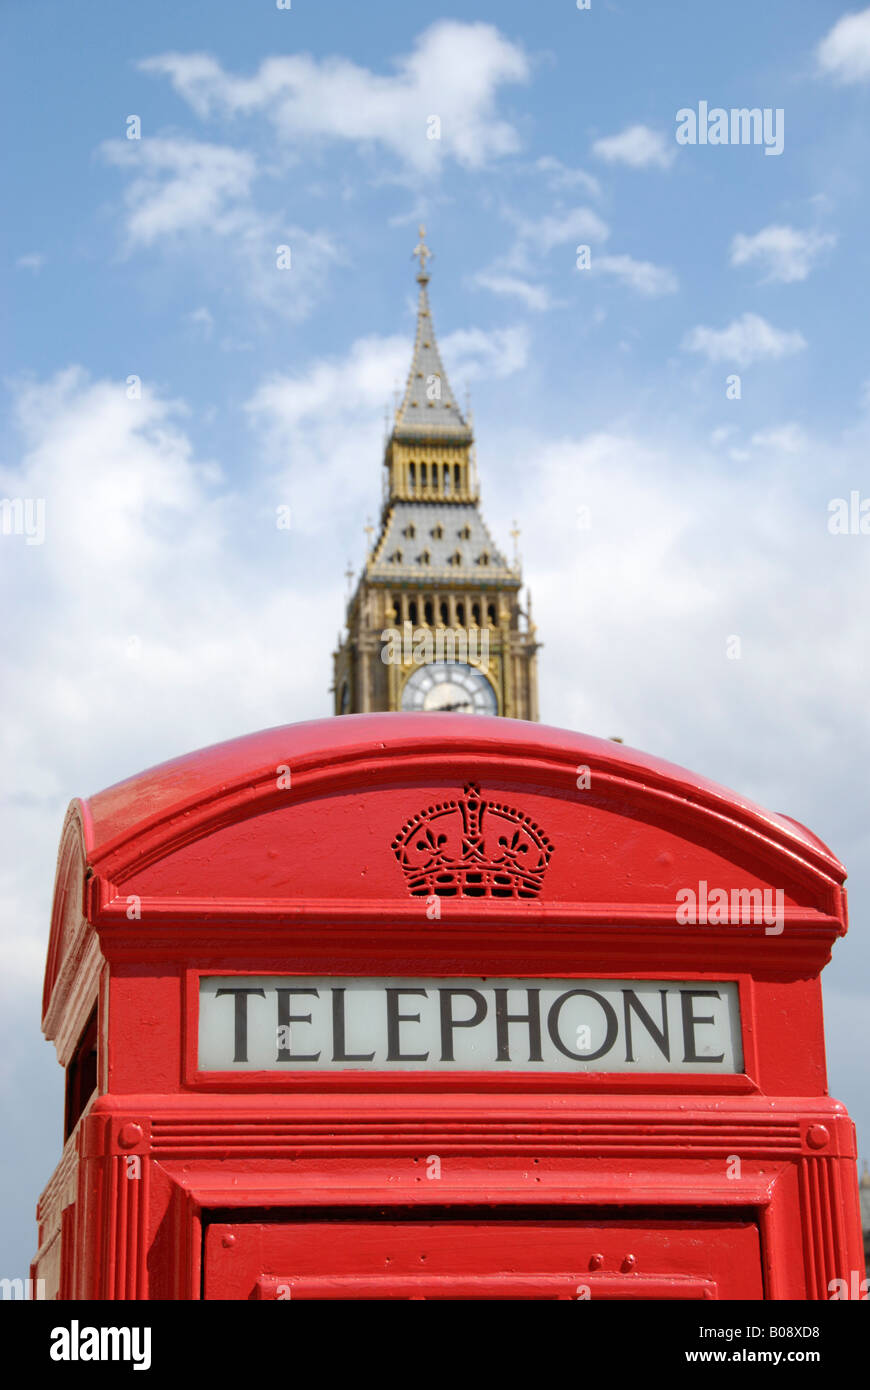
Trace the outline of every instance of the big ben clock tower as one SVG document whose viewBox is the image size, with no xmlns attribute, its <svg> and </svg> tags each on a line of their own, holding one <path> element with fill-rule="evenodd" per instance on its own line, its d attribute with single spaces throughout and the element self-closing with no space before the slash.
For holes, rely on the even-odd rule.
<svg viewBox="0 0 870 1390">
<path fill-rule="evenodd" d="M 384 501 L 379 531 L 347 608 L 345 633 L 334 656 L 335 714 L 406 710 L 458 711 L 538 720 L 536 640 L 530 601 L 522 609 L 520 560 L 509 563 L 492 539 L 481 514 L 472 429 L 458 407 L 440 359 L 427 294 L 429 251 L 422 226 L 417 248 L 419 296 L 415 345 L 407 385 L 385 448 Z"/>
</svg>

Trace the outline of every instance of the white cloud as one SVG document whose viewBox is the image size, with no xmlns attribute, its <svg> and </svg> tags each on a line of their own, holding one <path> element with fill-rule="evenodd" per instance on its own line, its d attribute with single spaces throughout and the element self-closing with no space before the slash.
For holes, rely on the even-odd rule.
<svg viewBox="0 0 870 1390">
<path fill-rule="evenodd" d="M 495 293 L 514 296 L 523 300 L 529 309 L 537 311 L 552 307 L 555 302 L 548 290 L 534 280 L 544 270 L 543 259 L 557 247 L 570 246 L 570 252 L 560 258 L 562 265 L 570 257 L 569 265 L 573 269 L 575 262 L 575 246 L 606 240 L 609 235 L 609 227 L 596 213 L 587 207 L 577 206 L 532 219 L 525 217 L 514 208 L 504 207 L 504 217 L 515 227 L 515 238 L 508 251 L 475 276 L 477 283 Z"/>
<path fill-rule="evenodd" d="M 703 326 L 697 326 L 688 332 L 683 341 L 683 349 L 702 353 L 712 362 L 731 361 L 743 367 L 758 361 L 768 359 L 778 359 L 806 348 L 806 342 L 800 332 L 778 330 L 761 316 L 747 312 L 723 329 L 718 330 Z"/>
<path fill-rule="evenodd" d="M 152 138 L 139 141 L 116 140 L 104 142 L 101 148 L 106 159 L 121 167 L 135 171 L 135 177 L 126 190 L 127 232 L 131 243 L 149 245 L 161 237 L 208 227 L 217 232 L 230 230 L 227 214 L 239 204 L 247 201 L 256 171 L 256 163 L 252 154 L 223 146 L 176 138 Z"/>
<path fill-rule="evenodd" d="M 16 477 L 20 495 L 46 497 L 46 542 L 39 550 L 41 580 L 66 586 L 69 598 L 95 581 L 106 584 L 97 601 L 107 612 L 142 600 L 154 560 L 165 561 L 182 534 L 194 550 L 198 541 L 189 524 L 189 514 L 201 496 L 213 470 L 192 462 L 190 442 L 177 424 L 184 410 L 143 388 L 141 399 L 128 399 L 125 383 L 91 382 L 81 368 L 69 368 L 44 383 L 22 385 L 15 398 L 15 419 L 26 448 Z M 73 562 L 79 567 L 73 579 L 68 572 Z"/>
<path fill-rule="evenodd" d="M 252 210 L 239 216 L 230 244 L 238 264 L 242 290 L 266 309 L 284 314 L 291 320 L 298 321 L 308 316 L 322 297 L 330 271 L 345 258 L 328 232 L 310 230 L 292 222 L 285 222 L 277 216 L 261 217 Z M 290 264 L 286 267 L 284 251 L 279 265 L 278 249 L 285 247 L 290 249 Z M 218 264 L 218 272 L 225 275 L 225 266 Z"/>
<path fill-rule="evenodd" d="M 870 79 L 870 7 L 860 12 L 841 17 L 817 47 L 817 58 L 821 71 L 843 84 L 861 82 Z"/>
<path fill-rule="evenodd" d="M 321 295 L 330 269 L 341 256 L 329 235 L 283 219 L 276 213 L 262 214 L 251 201 L 251 188 L 258 169 L 251 153 L 187 139 L 155 138 L 134 142 L 122 140 L 105 142 L 101 150 L 108 161 L 135 174 L 125 192 L 127 252 L 158 245 L 189 251 L 195 258 L 197 276 L 225 287 L 228 267 L 234 267 L 241 291 L 261 305 L 297 321 L 308 315 Z M 209 256 L 218 241 L 220 254 Z M 290 247 L 289 266 L 286 252 L 278 251 Z"/>
<path fill-rule="evenodd" d="M 646 261 L 638 261 L 627 254 L 593 257 L 591 263 L 593 273 L 602 273 L 612 276 L 644 296 L 653 297 L 675 292 L 678 288 L 678 279 L 671 270 Z"/>
<path fill-rule="evenodd" d="M 283 434 L 302 426 L 306 421 L 319 418 L 325 421 L 335 420 L 342 431 L 354 420 L 378 420 L 399 378 L 403 380 L 409 365 L 409 343 L 404 337 L 380 338 L 374 336 L 357 340 L 344 359 L 315 361 L 303 374 L 296 376 L 275 374 L 267 378 L 248 401 L 246 408 L 254 419 L 271 430 L 276 428 Z"/>
<path fill-rule="evenodd" d="M 677 153 L 663 135 L 642 124 L 636 124 L 617 134 L 596 140 L 592 147 L 593 154 L 611 163 L 623 163 L 632 168 L 643 168 L 653 166 L 667 169 Z"/>
<path fill-rule="evenodd" d="M 570 246 L 570 265 L 573 270 L 575 259 L 574 246 L 605 240 L 609 235 L 609 227 L 594 211 L 585 207 L 573 207 L 530 220 L 511 208 L 505 208 L 504 215 L 513 224 L 516 234 L 510 249 L 474 277 L 477 283 L 495 293 L 519 298 L 534 312 L 552 307 L 556 302 L 548 290 L 533 278 L 543 271 L 543 258 L 557 247 Z"/>
<path fill-rule="evenodd" d="M 496 294 L 520 299 L 529 310 L 542 311 L 551 307 L 553 302 L 550 293 L 545 287 L 537 285 L 513 275 L 490 272 L 481 272 L 474 277 L 476 284 Z"/>
<path fill-rule="evenodd" d="M 809 441 L 803 429 L 796 423 L 790 422 L 780 426 L 754 433 L 749 441 L 754 447 L 786 454 L 795 455 L 807 452 Z"/>
<path fill-rule="evenodd" d="M 478 329 L 456 330 L 442 340 L 442 348 L 448 375 L 457 382 L 482 378 L 501 379 L 523 369 L 528 360 L 529 340 L 527 330 L 521 326 L 487 331 Z"/>
<path fill-rule="evenodd" d="M 207 306 L 201 306 L 195 310 L 185 315 L 186 321 L 194 328 L 198 330 L 203 338 L 211 339 L 214 328 L 214 318 Z"/>
<path fill-rule="evenodd" d="M 535 162 L 535 168 L 546 176 L 547 186 L 554 190 L 563 190 L 581 187 L 592 197 L 601 197 L 601 186 L 598 180 L 583 170 L 569 168 L 554 156 L 542 156 Z"/>
<path fill-rule="evenodd" d="M 799 230 L 790 226 L 771 224 L 754 235 L 736 234 L 731 244 L 730 262 L 734 267 L 757 261 L 766 271 L 763 280 L 789 283 L 805 280 L 816 261 L 824 250 L 836 243 L 834 234 Z"/>
<path fill-rule="evenodd" d="M 517 219 L 519 237 L 524 257 L 533 249 L 546 254 L 559 245 L 571 244 L 587 238 L 591 241 L 605 240 L 609 235 L 609 226 L 593 211 L 582 206 L 547 215 L 538 219 Z"/>
<path fill-rule="evenodd" d="M 32 270 L 35 274 L 40 271 L 45 262 L 45 258 L 42 253 L 32 252 L 18 257 L 15 263 L 16 268 Z"/>
<path fill-rule="evenodd" d="M 725 442 L 737 432 L 736 426 L 731 425 L 716 427 L 710 434 L 710 442 L 712 446 L 717 447 Z"/>
<path fill-rule="evenodd" d="M 393 338 L 370 337 L 356 341 L 344 358 L 315 361 L 304 372 L 294 375 L 275 373 L 269 375 L 248 399 L 245 407 L 274 498 L 292 505 L 294 533 L 325 549 L 315 563 L 323 565 L 325 555 L 331 555 L 335 577 L 342 573 L 360 538 L 360 526 L 367 513 L 376 514 L 380 504 L 378 471 L 359 462 L 382 456 L 385 418 L 391 411 L 394 394 L 404 386 L 409 360 L 408 340 L 397 336 Z M 341 623 L 341 611 L 331 614 L 331 628 Z"/>
<path fill-rule="evenodd" d="M 384 76 L 337 56 L 319 60 L 307 54 L 268 58 L 250 79 L 230 75 L 215 59 L 204 54 L 166 53 L 139 64 L 147 72 L 168 76 L 176 90 L 201 117 L 265 113 L 282 139 L 293 144 L 321 140 L 346 141 L 360 146 L 372 141 L 390 150 L 417 172 L 432 171 L 446 155 L 467 168 L 478 168 L 519 148 L 519 139 L 514 127 L 495 112 L 500 87 L 529 80 L 529 63 L 522 49 L 504 38 L 492 24 L 440 20 L 424 31 L 411 52 L 395 61 L 395 74 Z M 427 134 L 433 115 L 440 120 L 440 139 Z"/>
</svg>

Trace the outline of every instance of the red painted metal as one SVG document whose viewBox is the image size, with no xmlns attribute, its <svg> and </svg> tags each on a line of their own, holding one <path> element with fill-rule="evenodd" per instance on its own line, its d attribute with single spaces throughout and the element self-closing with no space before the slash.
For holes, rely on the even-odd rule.
<svg viewBox="0 0 870 1390">
<path fill-rule="evenodd" d="M 74 1126 L 39 1206 L 39 1250 L 32 1273 L 62 1297 L 191 1299 L 224 1287 L 240 1298 L 277 1296 L 268 1280 L 290 1274 L 299 1246 L 292 1220 L 325 1255 L 298 1296 L 365 1296 L 484 1297 L 508 1274 L 509 1297 L 564 1297 L 584 1260 L 605 1255 L 601 1268 L 586 1267 L 592 1297 L 622 1297 L 612 1280 L 633 1278 L 642 1296 L 828 1298 L 834 1278 L 863 1277 L 853 1125 L 826 1089 L 820 973 L 847 924 L 842 865 L 810 831 L 686 771 L 617 744 L 524 722 L 444 714 L 345 716 L 267 731 L 172 761 L 70 807 L 61 840 L 44 994 L 43 1026 L 63 1065 L 82 1071 L 79 1045 L 98 1004 L 97 1089 Z M 571 1072 L 201 1072 L 196 1049 L 200 975 L 737 980 L 745 1062 L 739 1074 Z M 492 816 L 548 859 L 527 896 L 440 896 L 434 917 L 401 862 L 403 826 L 459 800 L 469 782 L 478 786 Z M 760 924 L 680 925 L 675 894 L 702 882 L 727 890 L 782 890 L 782 931 L 773 935 Z M 333 1260 L 323 1242 L 339 1209 L 350 1228 L 368 1231 L 369 1268 Z M 253 1229 L 273 1232 L 267 1268 L 252 1255 L 239 1281 L 218 1248 L 218 1230 L 249 1243 Z M 425 1213 L 436 1210 L 441 1265 L 423 1283 L 413 1258 Z M 634 1221 L 637 1264 L 624 1274 L 611 1264 L 627 1219 Z M 379 1260 L 400 1231 L 404 1263 L 388 1287 Z M 567 1245 L 543 1257 L 555 1210 Z M 606 1223 L 615 1243 L 590 1252 L 593 1222 Z M 496 1211 L 493 1221 L 467 1222 L 483 1202 Z M 430 1155 L 439 1156 L 440 1178 L 425 1175 Z"/>
<path fill-rule="evenodd" d="M 612 1219 L 575 1220 L 525 1212 L 494 1221 L 491 1214 L 458 1217 L 449 1210 L 437 1220 L 416 1210 L 410 1220 L 396 1221 L 390 1212 L 364 1222 L 332 1213 L 330 1221 L 271 1224 L 216 1223 L 207 1229 L 204 1296 L 208 1299 L 292 1300 L 369 1298 L 434 1299 L 760 1299 L 763 1295 L 758 1227 L 748 1222 L 695 1222 L 650 1215 L 640 1221 Z"/>
</svg>

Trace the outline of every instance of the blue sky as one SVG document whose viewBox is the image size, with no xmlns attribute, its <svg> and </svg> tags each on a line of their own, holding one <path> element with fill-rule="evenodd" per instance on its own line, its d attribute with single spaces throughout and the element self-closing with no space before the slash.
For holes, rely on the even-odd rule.
<svg viewBox="0 0 870 1390">
<path fill-rule="evenodd" d="M 329 713 L 330 652 L 342 620 L 346 564 L 363 562 L 365 517 L 378 515 L 384 411 L 408 370 L 416 289 L 411 254 L 422 219 L 435 252 L 430 299 L 448 373 L 459 396 L 471 389 L 486 519 L 503 546 L 516 516 L 541 639 L 541 711 L 545 722 L 610 735 L 693 768 L 810 825 L 849 866 L 853 928 L 825 975 L 832 1091 L 848 1102 L 870 1156 L 870 1105 L 857 1040 L 867 1012 L 867 643 L 868 536 L 829 533 L 831 499 L 869 493 L 870 389 L 867 337 L 870 12 L 820 0 L 641 3 L 464 4 L 461 13 L 421 4 L 197 3 L 28 0 L 0 11 L 6 139 L 1 271 L 12 330 L 3 337 L 0 480 L 3 496 L 45 498 L 45 544 L 0 536 L 5 591 L 13 600 L 4 659 L 4 1016 L 9 1034 L 1 1083 L 14 1120 L 1 1171 L 17 1215 L 6 1230 L 15 1271 L 32 1252 L 31 1206 L 59 1151 L 61 1073 L 38 1031 L 39 995 L 57 839 L 66 802 L 174 754 L 253 729 Z M 754 145 L 677 145 L 676 112 L 699 104 L 783 110 L 782 154 Z M 292 507 L 290 532 L 275 529 L 280 504 Z M 277 246 L 291 246 L 291 269 L 276 268 Z M 141 119 L 141 140 L 126 139 L 129 116 Z M 590 268 L 577 269 L 577 245 L 590 246 Z M 726 397 L 726 378 L 737 373 L 741 397 Z M 740 660 L 725 656 L 731 636 L 741 637 Z"/>
</svg>

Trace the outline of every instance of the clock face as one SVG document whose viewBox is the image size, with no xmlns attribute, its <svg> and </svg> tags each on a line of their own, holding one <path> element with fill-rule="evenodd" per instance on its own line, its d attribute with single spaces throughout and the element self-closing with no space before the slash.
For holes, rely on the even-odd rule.
<svg viewBox="0 0 870 1390">
<path fill-rule="evenodd" d="M 409 677 L 402 692 L 402 711 L 437 711 L 497 715 L 497 701 L 495 691 L 486 676 L 468 664 L 437 662 L 420 667 Z"/>
</svg>

